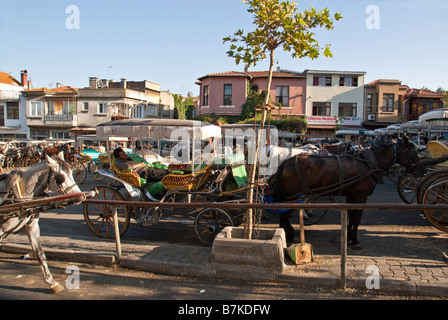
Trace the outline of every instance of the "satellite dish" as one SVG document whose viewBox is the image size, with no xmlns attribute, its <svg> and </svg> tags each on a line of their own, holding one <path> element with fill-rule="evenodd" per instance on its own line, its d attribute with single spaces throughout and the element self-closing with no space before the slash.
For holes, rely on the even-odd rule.
<svg viewBox="0 0 448 320">
<path fill-rule="evenodd" d="M 193 94 L 190 90 L 187 94 L 188 99 L 189 98 L 192 98 L 193 96 Z"/>
</svg>

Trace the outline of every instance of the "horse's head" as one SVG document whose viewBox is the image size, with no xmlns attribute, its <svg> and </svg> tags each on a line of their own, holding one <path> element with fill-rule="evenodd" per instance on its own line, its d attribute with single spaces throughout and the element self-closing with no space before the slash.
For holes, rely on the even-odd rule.
<svg viewBox="0 0 448 320">
<path fill-rule="evenodd" d="M 74 180 L 73 176 L 73 172 L 70 165 L 64 161 L 64 155 L 61 151 L 54 159 L 46 155 L 46 159 L 50 169 L 50 174 L 54 178 L 49 180 L 54 183 L 50 183 L 50 188 L 52 188 L 52 191 L 57 192 L 60 194 L 65 194 L 80 193 L 81 191 L 78 185 Z"/>
<path fill-rule="evenodd" d="M 415 165 L 419 162 L 419 158 L 414 144 L 411 143 L 407 138 L 408 137 L 403 137 L 396 145 L 396 162 L 401 164 L 406 167 L 407 170 L 413 169 Z"/>
</svg>

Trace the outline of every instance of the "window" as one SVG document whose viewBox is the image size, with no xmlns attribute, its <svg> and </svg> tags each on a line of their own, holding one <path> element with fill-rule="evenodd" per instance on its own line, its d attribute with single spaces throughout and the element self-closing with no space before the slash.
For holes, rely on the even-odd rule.
<svg viewBox="0 0 448 320">
<path fill-rule="evenodd" d="M 373 103 L 373 95 L 371 94 L 367 94 L 366 104 L 367 108 L 368 113 L 369 112 L 374 112 L 372 111 Z"/>
<path fill-rule="evenodd" d="M 231 106 L 232 104 L 232 85 L 230 84 L 225 84 L 224 87 L 224 94 L 223 105 L 227 106 Z"/>
<path fill-rule="evenodd" d="M 72 115 L 76 114 L 76 103 L 74 102 L 64 102 L 63 105 L 63 114 L 66 115 Z"/>
<path fill-rule="evenodd" d="M 107 104 L 105 103 L 98 103 L 98 108 L 97 113 L 100 114 L 106 114 L 107 112 Z"/>
<path fill-rule="evenodd" d="M 208 106 L 209 104 L 209 86 L 207 85 L 208 86 L 204 86 L 203 91 L 203 106 Z"/>
<path fill-rule="evenodd" d="M 355 103 L 339 103 L 339 117 L 356 117 L 357 115 L 357 104 Z"/>
<path fill-rule="evenodd" d="M 313 78 L 313 86 L 332 86 L 332 76 L 330 75 L 315 75 Z"/>
<path fill-rule="evenodd" d="M 312 115 L 317 116 L 331 116 L 331 103 L 327 102 L 313 102 L 313 108 Z"/>
<path fill-rule="evenodd" d="M 19 106 L 18 102 L 7 102 L 7 119 L 19 119 Z"/>
<path fill-rule="evenodd" d="M 289 86 L 277 86 L 276 89 L 276 103 L 277 103 L 284 107 L 289 107 Z"/>
<path fill-rule="evenodd" d="M 146 107 L 146 115 L 150 117 L 157 117 L 157 106 L 152 104 L 148 104 Z"/>
<path fill-rule="evenodd" d="M 358 86 L 358 77 L 354 76 L 340 76 L 339 81 L 339 86 L 356 87 Z"/>
<path fill-rule="evenodd" d="M 394 94 L 384 94 L 383 97 L 383 102 L 382 111 L 387 112 L 393 112 L 394 110 Z"/>
<path fill-rule="evenodd" d="M 140 105 L 135 106 L 133 110 L 133 118 L 136 119 L 141 119 L 145 118 L 145 106 L 141 104 L 138 104 Z"/>
<path fill-rule="evenodd" d="M 42 116 L 42 102 L 31 102 L 30 104 L 31 108 L 30 113 L 31 116 Z"/>
<path fill-rule="evenodd" d="M 5 118 L 4 111 L 4 107 L 5 109 L 4 105 L 0 105 L 0 126 L 4 126 L 5 125 L 5 121 L 4 116 Z"/>
<path fill-rule="evenodd" d="M 89 109 L 89 103 L 87 102 L 83 102 L 82 107 L 82 111 L 88 111 Z"/>
<path fill-rule="evenodd" d="M 50 138 L 57 139 L 70 139 L 70 135 L 68 131 L 62 131 L 54 130 L 50 130 L 49 134 Z"/>
</svg>

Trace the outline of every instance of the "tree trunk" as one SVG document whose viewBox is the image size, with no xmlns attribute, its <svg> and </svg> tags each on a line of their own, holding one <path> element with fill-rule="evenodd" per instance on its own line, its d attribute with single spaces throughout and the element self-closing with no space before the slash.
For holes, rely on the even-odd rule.
<svg viewBox="0 0 448 320">
<path fill-rule="evenodd" d="M 255 178 L 257 169 L 258 159 L 259 145 L 261 141 L 262 130 L 263 130 L 267 115 L 267 110 L 263 106 L 262 113 L 262 118 L 260 128 L 256 137 L 255 142 L 255 146 L 252 146 L 252 151 L 255 152 L 254 157 L 254 163 L 250 165 L 249 184 L 249 188 L 247 202 L 249 203 L 253 203 L 254 194 L 255 188 Z M 264 106 L 267 106 L 269 104 L 270 94 L 270 89 L 272 82 L 273 71 L 274 65 L 274 56 L 275 50 L 271 50 L 270 57 L 270 64 L 266 95 L 265 102 Z M 253 208 L 249 208 L 246 212 L 246 237 L 251 240 L 253 236 L 254 223 L 253 214 Z M 255 125 L 255 133 L 256 131 L 256 127 Z"/>
</svg>

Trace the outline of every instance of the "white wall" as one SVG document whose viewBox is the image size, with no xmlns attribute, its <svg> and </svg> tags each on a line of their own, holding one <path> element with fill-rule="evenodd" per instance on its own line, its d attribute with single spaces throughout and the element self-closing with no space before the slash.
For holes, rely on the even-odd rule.
<svg viewBox="0 0 448 320">
<path fill-rule="evenodd" d="M 357 103 L 357 117 L 361 118 L 361 121 L 364 121 L 364 74 L 358 73 L 326 73 L 322 71 L 321 75 L 327 74 L 332 76 L 332 86 L 313 86 L 313 77 L 316 73 L 307 72 L 307 88 L 306 115 L 312 115 L 313 102 L 331 102 L 331 116 L 338 116 L 339 103 Z M 353 76 L 358 76 L 358 87 L 353 87 L 339 86 L 339 79 L 340 75 Z"/>
</svg>

